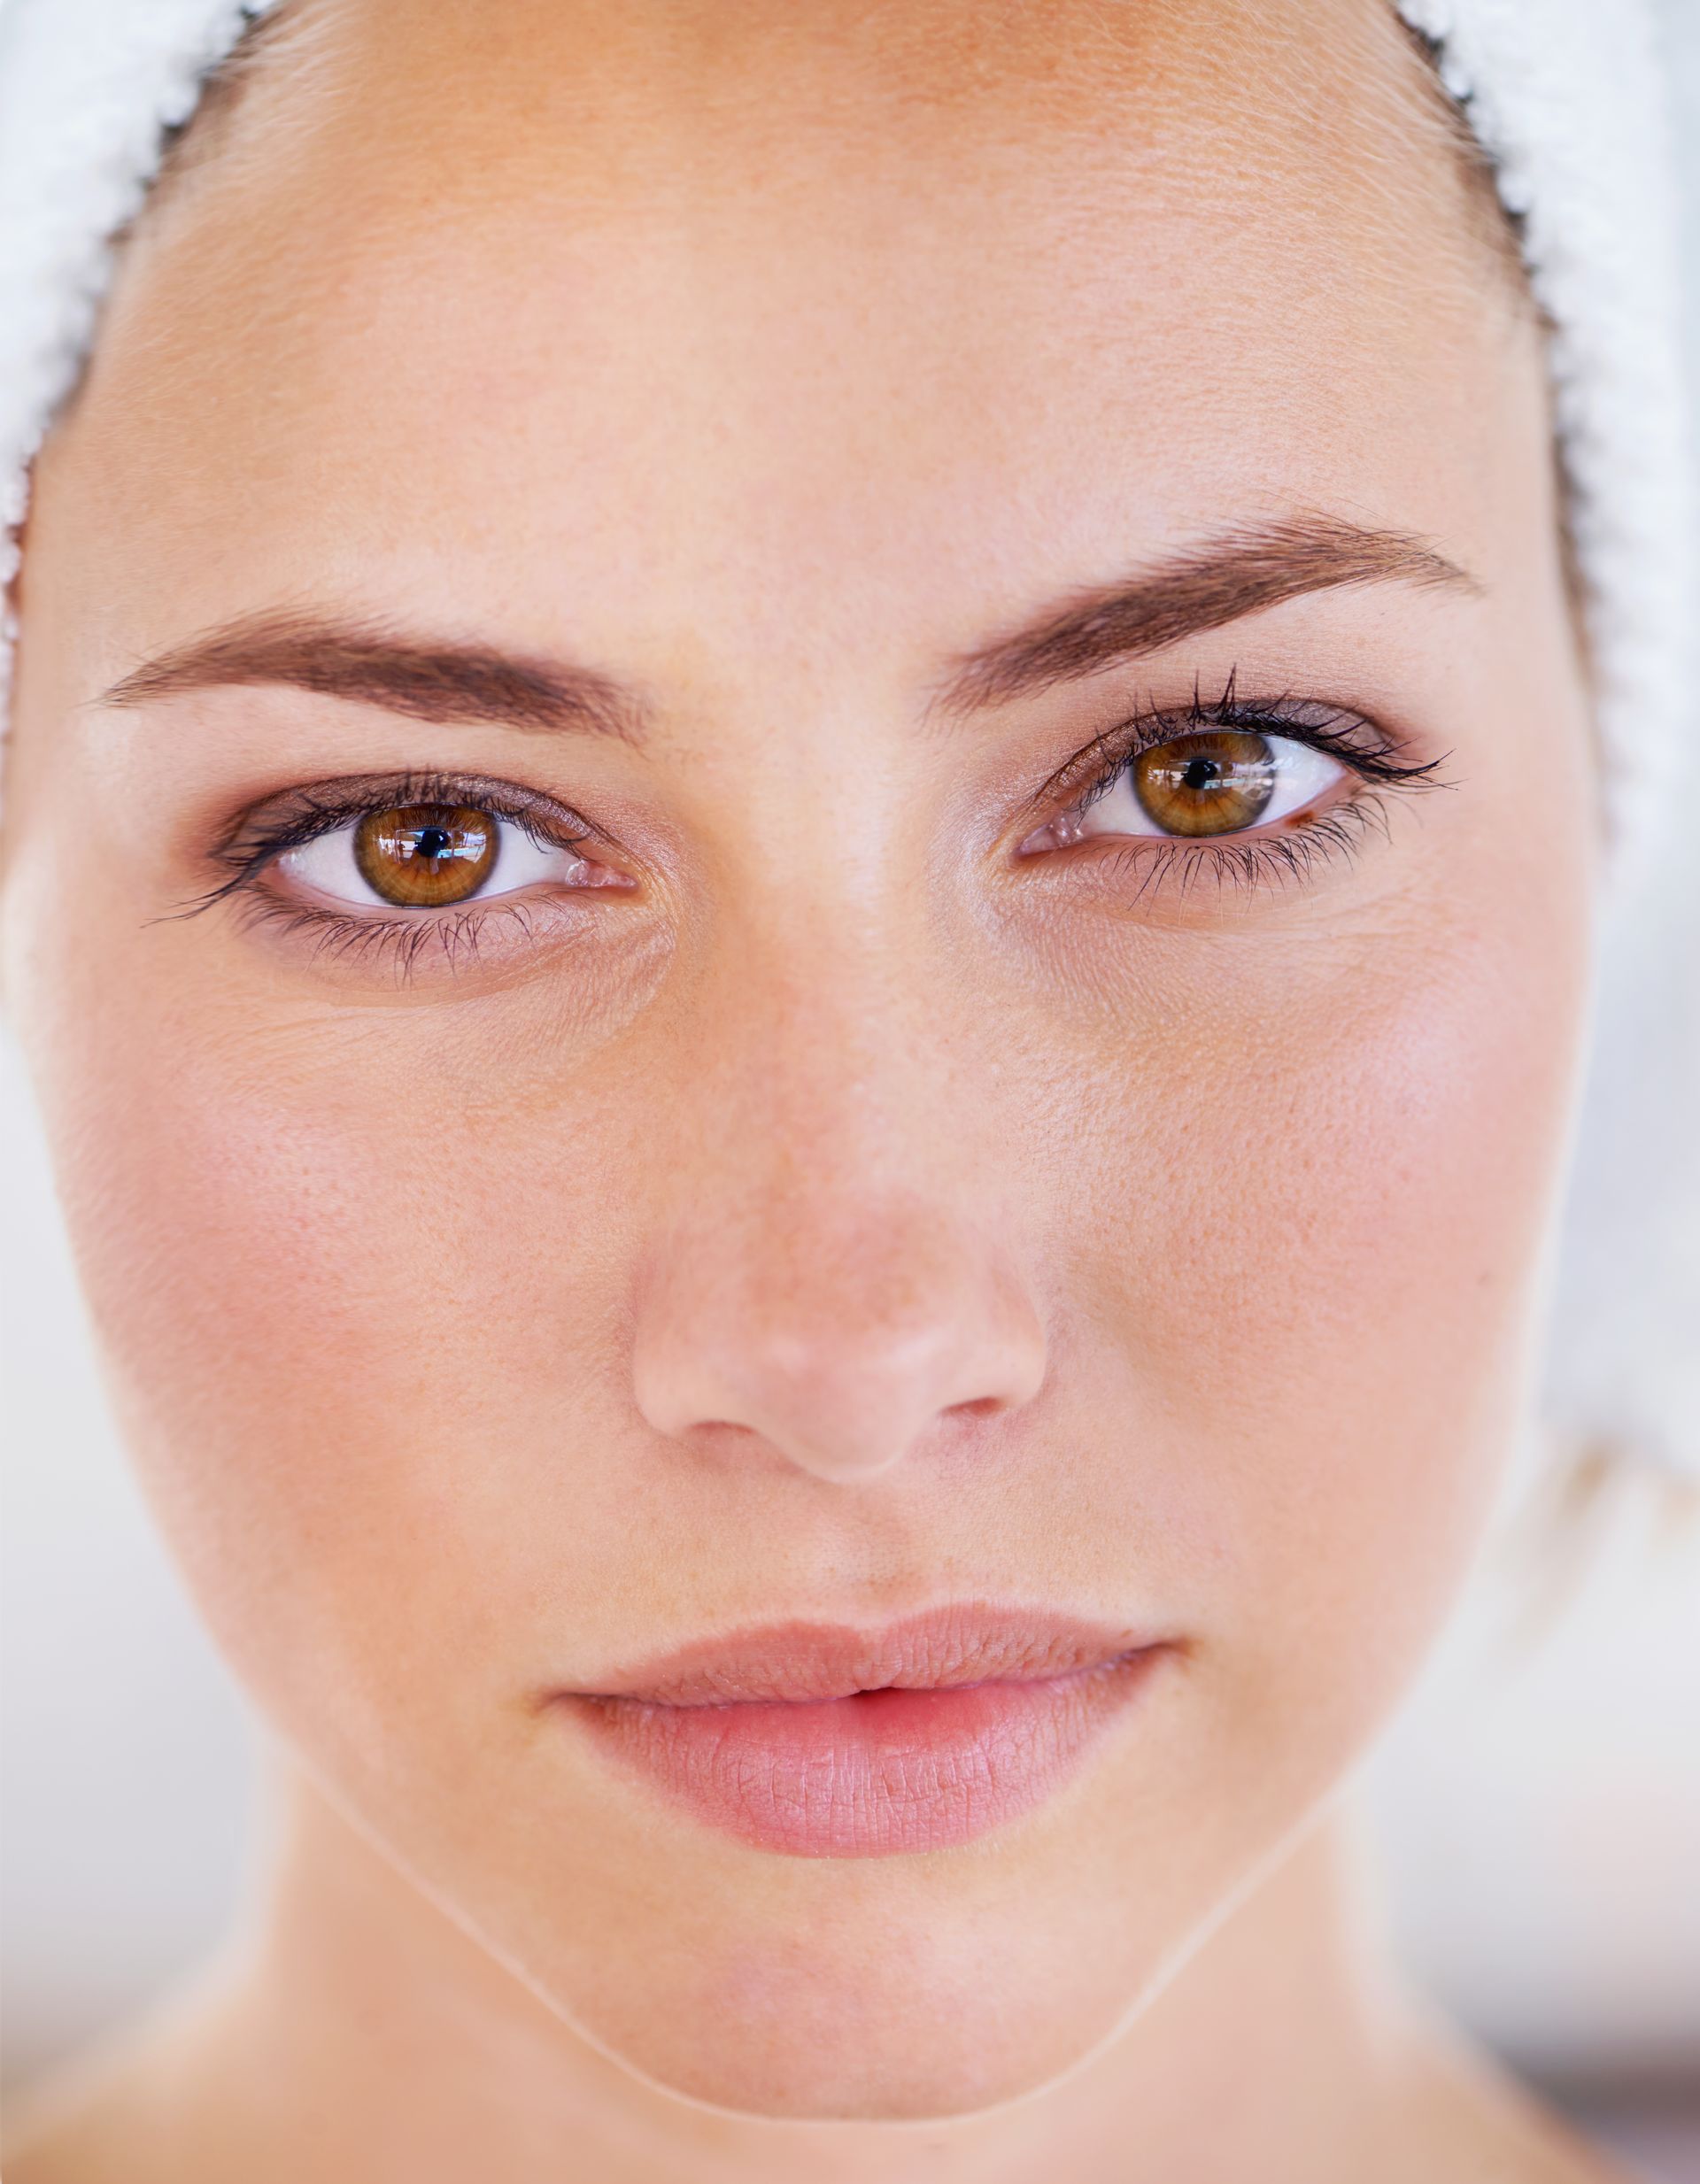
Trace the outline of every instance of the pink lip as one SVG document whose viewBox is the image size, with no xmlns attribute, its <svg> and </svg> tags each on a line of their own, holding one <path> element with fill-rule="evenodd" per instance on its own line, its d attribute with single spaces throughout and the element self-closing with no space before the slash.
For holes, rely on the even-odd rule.
<svg viewBox="0 0 1700 2184">
<path fill-rule="evenodd" d="M 690 1646 L 609 1678 L 598 1690 L 559 1694 L 609 1753 L 706 1822 L 768 1849 L 808 1856 L 875 1856 L 960 1845 L 1034 1807 L 1071 1774 L 1095 1734 L 1143 1684 L 1169 1644 L 1138 1632 L 1029 1610 L 954 1603 L 872 1632 L 798 1622 L 740 1632 Z"/>
</svg>

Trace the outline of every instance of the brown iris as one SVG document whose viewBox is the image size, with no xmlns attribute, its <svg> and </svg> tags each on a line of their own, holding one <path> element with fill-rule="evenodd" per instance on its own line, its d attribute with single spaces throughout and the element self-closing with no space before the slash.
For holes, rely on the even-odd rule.
<svg viewBox="0 0 1700 2184">
<path fill-rule="evenodd" d="M 1132 783 L 1139 803 L 1148 817 L 1167 833 L 1187 837 L 1215 836 L 1246 829 L 1255 824 L 1271 800 L 1277 783 L 1277 767 L 1268 742 L 1259 735 L 1226 730 L 1194 732 L 1146 750 L 1133 761 Z"/>
<path fill-rule="evenodd" d="M 359 822 L 353 841 L 359 872 L 384 901 L 400 907 L 432 907 L 460 902 L 474 895 L 493 868 L 498 851 L 498 825 L 492 814 L 472 807 L 419 805 L 370 813 Z"/>
</svg>

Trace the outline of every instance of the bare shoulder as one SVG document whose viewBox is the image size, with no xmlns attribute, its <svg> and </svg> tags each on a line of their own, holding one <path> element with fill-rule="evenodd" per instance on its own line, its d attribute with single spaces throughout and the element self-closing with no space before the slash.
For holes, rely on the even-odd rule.
<svg viewBox="0 0 1700 2184">
<path fill-rule="evenodd" d="M 197 2158 L 195 2134 L 182 2129 L 181 2091 L 191 2010 L 165 2007 L 143 2017 L 10 2101 L 3 2161 L 4 2184 L 195 2184 L 201 2175 L 213 2173 Z"/>
<path fill-rule="evenodd" d="M 11 2105 L 2 2164 L 4 2184 L 151 2184 L 166 2174 L 171 2155 L 162 2143 L 161 2124 L 143 2056 L 128 2049 L 102 2052 L 80 2061 L 40 2086 L 27 2088 Z"/>
<path fill-rule="evenodd" d="M 1410 2184 L 1633 2184 L 1633 2180 L 1610 2156 L 1497 2062 L 1452 2034 L 1438 2039 L 1425 2057 L 1417 2094 L 1421 2122 L 1410 2134 Z M 1405 2184 L 1407 2171 L 1402 2167 L 1399 2184 Z"/>
<path fill-rule="evenodd" d="M 6 2184 L 120 2184 L 117 2149 L 123 2121 L 101 2088 L 79 2079 L 75 2084 L 27 2090 L 18 2103 L 19 2114 L 10 2120 L 4 2147 L 3 2171 Z M 133 2165 L 125 2184 L 135 2178 Z"/>
</svg>

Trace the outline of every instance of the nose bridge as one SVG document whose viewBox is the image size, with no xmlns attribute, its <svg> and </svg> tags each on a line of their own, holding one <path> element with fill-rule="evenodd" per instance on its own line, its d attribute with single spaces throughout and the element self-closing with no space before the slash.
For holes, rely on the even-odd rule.
<svg viewBox="0 0 1700 2184">
<path fill-rule="evenodd" d="M 947 1033 L 938 1005 L 941 972 L 932 960 L 924 915 L 894 885 L 830 877 L 809 890 L 795 884 L 750 902 L 718 951 L 719 961 L 694 999 L 688 1100 L 694 1112 L 690 1135 L 706 1138 L 704 1165 L 742 1195 L 777 1192 L 788 1199 L 812 1185 L 822 1215 L 835 1198 L 851 1201 L 875 1179 L 900 1190 L 904 1178 L 935 1178 L 948 1141 Z"/>
<path fill-rule="evenodd" d="M 994 1215 L 971 1131 L 951 1114 L 950 1071 L 922 994 L 908 984 L 889 945 L 840 931 L 819 947 L 777 942 L 703 1003 L 710 1022 L 688 1092 L 690 1156 L 665 1180 L 637 1314 L 636 1390 L 640 1408 L 664 1432 L 700 1440 L 731 1426 L 819 1477 L 849 1480 L 883 1471 L 922 1443 L 942 1417 L 999 1411 L 1029 1398 L 1042 1379 L 1044 1344 L 1037 1312 Z"/>
<path fill-rule="evenodd" d="M 940 1074 L 925 1020 L 924 1003 L 896 966 L 897 945 L 885 933 L 857 935 L 840 927 L 826 947 L 785 953 L 746 987 L 748 1019 L 726 1056 L 737 1085 L 734 1103 L 753 1126 L 745 1150 L 767 1183 L 790 1194 L 812 1182 L 823 1206 L 838 1196 L 850 1200 L 877 1176 L 892 1183 L 923 1162 L 939 1126 Z"/>
</svg>

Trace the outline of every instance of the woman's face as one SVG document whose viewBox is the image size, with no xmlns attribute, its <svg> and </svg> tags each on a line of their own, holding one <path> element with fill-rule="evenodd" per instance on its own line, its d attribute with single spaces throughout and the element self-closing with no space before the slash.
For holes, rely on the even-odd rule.
<svg viewBox="0 0 1700 2184">
<path fill-rule="evenodd" d="M 315 1776 L 428 1891 L 598 2041 L 672 2088 L 767 2113 L 913 2116 L 970 2109 L 1047 2080 L 1109 2034 L 1341 1779 L 1411 1672 L 1475 1538 L 1512 1418 L 1582 1006 L 1595 790 L 1560 564 L 1538 350 L 1399 30 L 1378 0 L 985 12 L 955 5 L 506 5 L 494 20 L 439 0 L 322 0 L 273 52 L 133 243 L 89 382 L 42 462 L 27 552 L 7 825 L 6 962 L 117 1401 L 156 1507 L 224 1650 Z M 854 1699 L 858 1686 L 946 1681 L 974 1690 Z"/>
</svg>

